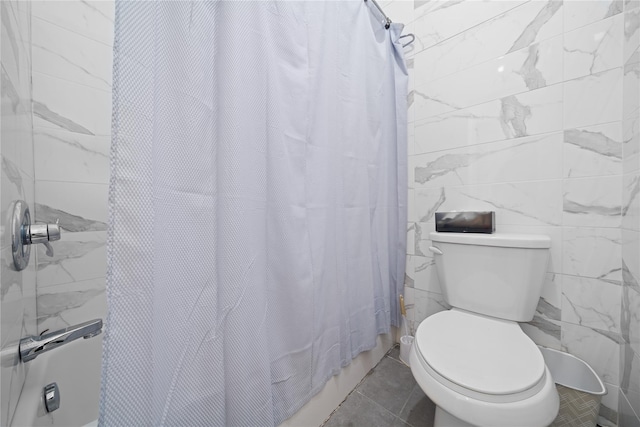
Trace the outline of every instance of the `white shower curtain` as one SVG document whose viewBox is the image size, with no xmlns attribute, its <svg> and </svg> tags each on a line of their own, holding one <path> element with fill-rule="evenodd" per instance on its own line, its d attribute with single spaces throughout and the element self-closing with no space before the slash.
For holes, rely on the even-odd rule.
<svg viewBox="0 0 640 427">
<path fill-rule="evenodd" d="M 406 71 L 398 39 L 402 25 L 385 30 L 376 11 L 361 0 L 347 1 L 118 1 L 116 16 L 112 166 L 107 290 L 109 311 L 105 330 L 100 426 L 166 425 L 261 426 L 276 425 L 293 414 L 359 353 L 375 347 L 376 337 L 398 322 L 397 298 L 404 280 L 406 233 Z"/>
</svg>

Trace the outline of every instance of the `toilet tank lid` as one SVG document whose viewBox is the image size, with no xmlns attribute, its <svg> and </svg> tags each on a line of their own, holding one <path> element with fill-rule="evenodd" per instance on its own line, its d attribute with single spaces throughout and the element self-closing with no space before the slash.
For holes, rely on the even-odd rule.
<svg viewBox="0 0 640 427">
<path fill-rule="evenodd" d="M 430 237 L 433 242 L 451 243 L 460 244 L 487 246 L 522 248 L 551 248 L 551 241 L 550 237 L 543 235 L 512 234 L 500 233 L 491 234 L 473 233 L 457 233 L 431 232 Z"/>
</svg>

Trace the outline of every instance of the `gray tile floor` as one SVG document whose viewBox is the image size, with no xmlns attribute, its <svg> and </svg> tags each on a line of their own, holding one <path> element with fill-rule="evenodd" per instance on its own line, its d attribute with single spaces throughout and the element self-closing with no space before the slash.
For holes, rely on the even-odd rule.
<svg viewBox="0 0 640 427">
<path fill-rule="evenodd" d="M 435 410 L 435 406 L 416 383 L 409 368 L 399 360 L 399 351 L 397 345 L 374 367 L 356 388 L 349 395 L 333 413 L 329 419 L 324 423 L 323 427 L 351 426 L 356 427 L 385 427 L 389 426 L 398 427 L 432 427 Z"/>
</svg>

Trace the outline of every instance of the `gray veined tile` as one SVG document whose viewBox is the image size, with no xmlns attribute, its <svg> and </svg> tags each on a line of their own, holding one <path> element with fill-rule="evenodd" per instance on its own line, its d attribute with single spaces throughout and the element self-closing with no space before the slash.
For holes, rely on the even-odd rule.
<svg viewBox="0 0 640 427">
<path fill-rule="evenodd" d="M 109 180 L 109 152 L 111 143 L 110 136 L 95 136 L 60 130 L 39 128 L 34 130 L 35 162 L 35 167 L 38 172 L 38 180 L 78 182 L 108 184 Z"/>
<path fill-rule="evenodd" d="M 534 315 L 534 318 L 529 322 L 519 324 L 527 336 L 533 340 L 538 345 L 559 350 L 561 347 L 561 327 L 558 321 L 553 321 L 538 315 Z"/>
<path fill-rule="evenodd" d="M 545 87 L 562 81 L 562 37 L 555 37 L 544 41 L 487 61 L 456 73 L 432 80 L 416 88 L 415 109 L 415 118 L 420 119 L 433 116 L 502 98 L 506 98 L 520 93 Z"/>
<path fill-rule="evenodd" d="M 414 156 L 412 163 L 414 170 L 414 187 L 447 186 L 552 179 L 561 178 L 562 140 L 562 132 L 545 135 L 517 138 L 509 140 L 476 145 Z"/>
<path fill-rule="evenodd" d="M 620 122 L 614 122 L 605 124 L 575 129 L 569 129 L 564 131 L 563 168 L 565 177 L 580 177 L 618 175 L 622 174 L 622 161 L 623 153 L 622 130 Z"/>
<path fill-rule="evenodd" d="M 483 143 L 553 132 L 562 129 L 563 90 L 562 85 L 553 85 L 544 88 L 507 97 L 464 109 L 432 117 L 415 123 L 416 154 L 449 149 Z"/>
<path fill-rule="evenodd" d="M 511 52 L 520 49 L 529 45 L 536 40 L 541 29 L 556 15 L 563 5 L 563 1 L 551 0 L 545 4 L 543 8 L 539 10 L 539 11 L 533 20 L 527 25 L 508 51 Z M 558 25 L 561 25 L 561 20 L 559 20 Z"/>
<path fill-rule="evenodd" d="M 106 232 L 102 231 L 92 232 L 63 233 L 61 240 L 52 243 L 54 253 L 52 257 L 46 256 L 44 248 L 40 244 L 37 250 L 37 280 L 39 288 L 73 282 L 106 277 Z"/>
<path fill-rule="evenodd" d="M 61 227 L 65 230 L 71 232 L 96 231 L 105 231 L 107 228 L 107 224 L 103 222 L 87 219 L 80 216 L 74 215 L 59 209 L 56 209 L 43 204 L 35 203 L 35 220 L 44 223 L 54 223 L 58 220 Z"/>
<path fill-rule="evenodd" d="M 53 111 L 46 105 L 37 101 L 33 101 L 33 112 L 35 117 L 38 117 L 45 121 L 68 131 L 73 132 L 90 135 L 94 135 L 90 130 L 68 118 L 61 115 Z"/>
<path fill-rule="evenodd" d="M 3 155 L 1 164 L 2 170 L 2 174 L 5 175 L 7 181 L 12 184 L 16 193 L 21 195 L 24 194 L 24 190 L 23 179 L 22 174 L 17 166 Z"/>
<path fill-rule="evenodd" d="M 620 333 L 620 302 L 623 288 L 618 284 L 613 284 L 595 279 L 572 276 L 564 276 L 562 287 L 562 321 L 576 324 L 600 330 Z"/>
<path fill-rule="evenodd" d="M 521 0 L 513 1 L 481 2 L 458 0 L 433 0 L 429 1 L 417 0 L 413 2 L 415 10 L 414 15 L 416 25 L 414 31 L 423 49 L 436 45 L 452 37 L 517 7 L 527 2 Z"/>
<path fill-rule="evenodd" d="M 622 251 L 621 233 L 619 228 L 604 228 L 586 227 L 580 228 L 564 227 L 563 234 L 562 274 L 593 278 L 616 284 L 620 283 L 622 279 L 621 255 Z"/>
<path fill-rule="evenodd" d="M 68 130 L 67 131 L 105 136 L 111 134 L 111 111 L 112 105 L 111 92 L 97 89 L 58 78 L 35 71 L 32 76 L 33 86 L 34 114 L 34 127 L 39 127 Z"/>
<path fill-rule="evenodd" d="M 619 360 L 621 339 L 618 335 L 601 331 L 594 330 L 583 326 L 564 323 L 562 325 L 562 351 L 566 351 L 582 359 L 591 366 L 604 382 L 615 385 L 619 385 Z"/>
<path fill-rule="evenodd" d="M 623 175 L 623 186 L 622 225 L 624 229 L 636 231 L 640 231 L 640 174 Z"/>
<path fill-rule="evenodd" d="M 565 179 L 563 183 L 563 225 L 568 226 L 620 227 L 622 216 L 622 192 L 619 175 L 610 177 L 586 178 L 575 178 Z"/>
<path fill-rule="evenodd" d="M 514 6 L 510 9 L 486 21 L 458 33 L 454 36 L 423 51 L 416 55 L 416 68 L 422 71 L 416 76 L 418 85 L 472 68 L 519 50 L 523 50 L 520 55 L 532 45 L 561 34 L 562 30 L 560 19 L 551 19 L 544 23 L 538 22 L 541 26 L 532 32 L 524 30 L 542 11 L 546 10 L 550 3 L 540 1 L 526 3 L 520 7 L 516 2 L 465 2 L 461 5 L 461 9 L 484 8 L 474 11 L 476 16 L 456 16 L 446 22 L 452 26 L 465 19 L 472 20 L 485 13 L 493 6 L 498 3 L 507 3 Z M 534 37 L 526 40 L 515 41 L 524 33 Z M 520 43 L 518 48 L 511 50 L 515 43 Z M 555 2 L 552 6 L 559 7 L 560 3 Z M 561 14 L 556 10 L 555 18 Z"/>
<path fill-rule="evenodd" d="M 638 48 L 640 45 L 640 9 L 635 9 L 624 13 L 624 50 L 623 63 L 627 63 L 630 57 L 636 53 Z"/>
<path fill-rule="evenodd" d="M 115 3 L 108 1 L 38 1 L 33 3 L 33 16 L 58 25 L 62 27 L 110 46 L 113 45 L 115 8 Z"/>
<path fill-rule="evenodd" d="M 619 410 L 619 426 L 628 427 L 640 427 L 640 416 L 633 411 L 632 407 L 621 390 L 619 392 L 619 403 L 620 401 Z"/>
<path fill-rule="evenodd" d="M 38 290 L 37 300 L 38 328 L 39 333 L 46 329 L 53 330 L 63 328 L 92 319 L 106 317 L 106 297 L 105 292 L 106 278 L 100 278 L 91 280 L 46 287 Z"/>
<path fill-rule="evenodd" d="M 629 345 L 623 345 L 621 349 L 621 379 L 620 388 L 635 412 L 640 412 L 640 355 L 634 351 Z"/>
<path fill-rule="evenodd" d="M 621 330 L 622 336 L 627 344 L 638 354 L 640 354 L 640 291 L 630 286 L 624 286 L 622 292 L 621 323 Z"/>
<path fill-rule="evenodd" d="M 619 14 L 623 11 L 623 0 L 570 0 L 564 2 L 564 14 L 565 12 L 564 27 L 565 31 L 568 32 L 595 22 L 600 21 Z"/>
<path fill-rule="evenodd" d="M 564 116 L 564 128 L 569 129 L 617 121 L 622 120 L 622 85 L 623 79 L 621 67 L 568 81 L 563 84 L 564 94 L 563 112 Z"/>
<path fill-rule="evenodd" d="M 33 70 L 106 91 L 111 91 L 112 56 L 113 52 L 112 47 L 88 38 L 36 17 L 32 21 Z"/>
<path fill-rule="evenodd" d="M 623 17 L 620 13 L 610 18 L 564 34 L 564 81 L 622 66 L 623 36 Z"/>
</svg>

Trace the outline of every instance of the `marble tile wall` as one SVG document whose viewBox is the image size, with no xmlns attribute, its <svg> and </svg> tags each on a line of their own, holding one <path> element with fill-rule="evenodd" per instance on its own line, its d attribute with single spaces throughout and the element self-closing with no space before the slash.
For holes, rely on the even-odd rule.
<svg viewBox="0 0 640 427">
<path fill-rule="evenodd" d="M 107 207 L 111 121 L 111 92 L 114 3 L 110 1 L 90 1 L 71 0 L 67 1 L 32 1 L 33 120 L 35 179 L 35 216 L 37 221 L 54 222 L 59 219 L 63 232 L 61 240 L 53 244 L 55 254 L 49 258 L 41 247 L 37 254 L 37 331 L 54 330 L 106 315 L 106 298 L 105 294 Z M 69 420 L 82 424 L 97 418 L 99 381 L 90 381 L 91 388 L 83 384 L 82 377 L 99 378 L 101 361 L 95 347 L 101 347 L 101 340 L 87 340 L 84 346 L 76 346 L 70 357 L 79 359 L 78 385 L 72 390 L 66 390 L 66 409 L 77 411 L 72 419 L 61 411 L 53 412 L 52 423 L 63 424 Z M 95 407 L 74 408 L 74 402 L 95 401 Z M 86 394 L 93 394 L 94 398 L 86 400 Z"/>
<path fill-rule="evenodd" d="M 384 3 L 385 10 L 394 21 L 407 23 L 405 31 L 416 34 L 416 42 L 406 49 L 410 73 L 409 118 L 409 224 L 405 298 L 409 308 L 408 318 L 412 329 L 428 315 L 447 308 L 434 269 L 434 262 L 426 248 L 430 245 L 428 235 L 434 228 L 433 212 L 440 210 L 495 210 L 498 232 L 548 234 L 552 240 L 551 262 L 535 319 L 522 327 L 538 344 L 566 351 L 586 360 L 604 380 L 610 392 L 604 397 L 599 423 L 604 426 L 639 426 L 640 416 L 640 265 L 640 187 L 639 86 L 640 3 L 636 0 L 579 0 L 499 1 L 397 0 Z"/>
<path fill-rule="evenodd" d="M 30 45 L 31 30 L 30 3 L 8 0 L 0 2 L 0 84 L 1 88 L 0 143 L 1 166 L 0 213 L 2 220 L 0 247 L 1 251 L 0 274 L 0 376 L 0 425 L 10 425 L 16 411 L 18 400 L 30 367 L 20 362 L 16 355 L 20 338 L 36 333 L 36 269 L 33 260 L 23 271 L 16 271 L 13 264 L 11 241 L 8 224 L 14 200 L 25 200 L 32 208 L 34 200 L 34 178 L 31 100 L 31 67 L 32 61 Z"/>
</svg>

